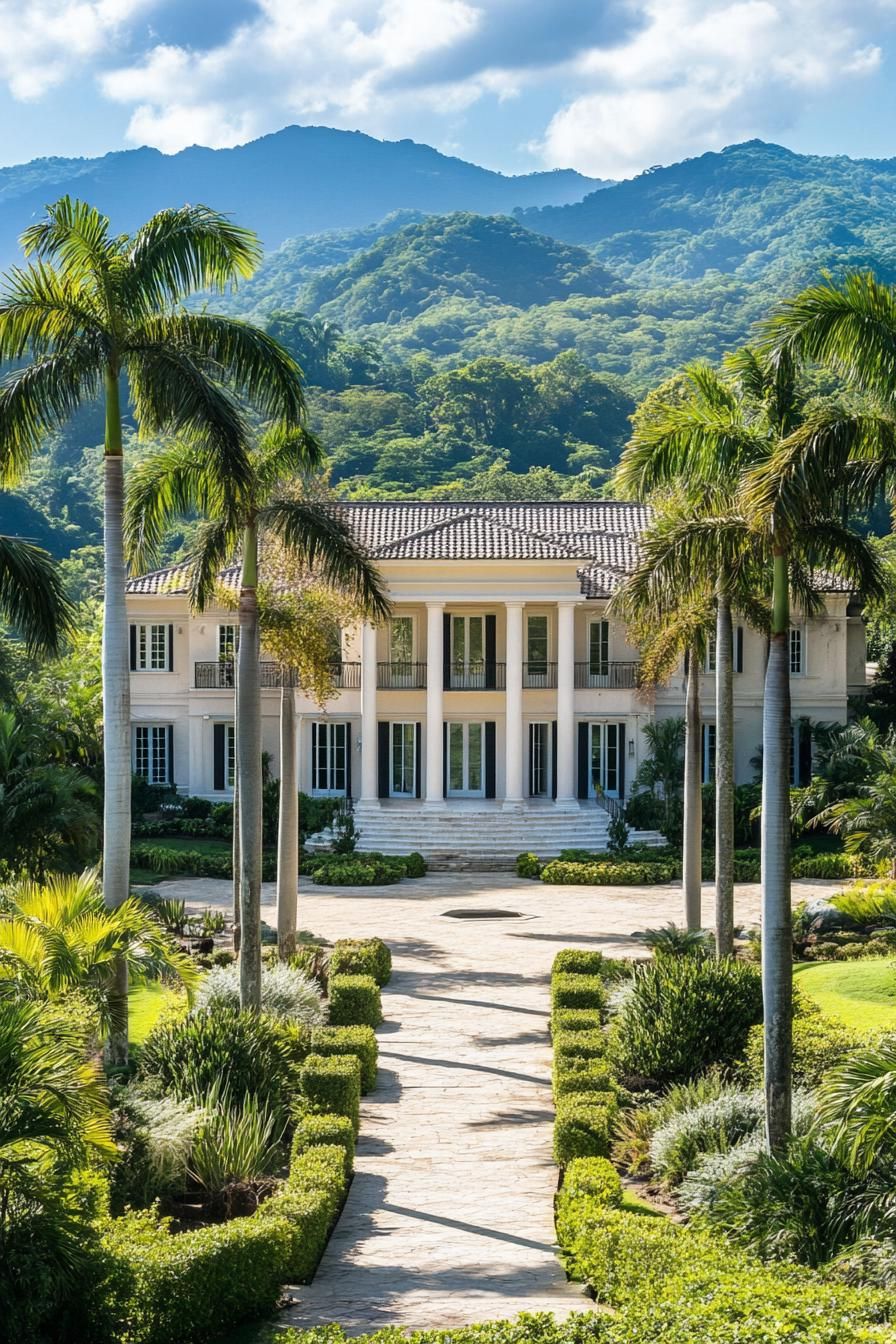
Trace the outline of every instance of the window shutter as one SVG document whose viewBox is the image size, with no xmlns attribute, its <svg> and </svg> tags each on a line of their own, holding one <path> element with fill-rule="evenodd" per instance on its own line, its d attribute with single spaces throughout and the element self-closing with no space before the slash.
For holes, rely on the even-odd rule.
<svg viewBox="0 0 896 1344">
<path fill-rule="evenodd" d="M 168 624 L 167 652 L 167 667 L 169 672 L 174 671 L 174 628 L 173 624 Z"/>
<path fill-rule="evenodd" d="M 551 722 L 551 797 L 557 799 L 558 780 L 557 757 L 557 720 Z"/>
<path fill-rule="evenodd" d="M 812 767 L 812 736 L 811 725 L 803 720 L 799 722 L 798 763 L 798 784 L 802 787 L 807 786 L 811 779 Z"/>
<path fill-rule="evenodd" d="M 129 627 L 130 655 L 130 671 L 137 671 L 137 625 L 132 623 Z"/>
<path fill-rule="evenodd" d="M 313 792 L 317 785 L 317 759 L 318 737 L 318 723 L 312 720 L 311 729 L 311 788 Z"/>
<path fill-rule="evenodd" d="M 346 723 L 345 730 L 345 787 L 346 797 L 350 799 L 352 796 L 352 776 L 351 725 Z"/>
<path fill-rule="evenodd" d="M 174 726 L 169 724 L 167 727 L 167 782 L 172 785 L 175 783 L 174 756 Z"/>
<path fill-rule="evenodd" d="M 419 799 L 422 795 L 422 723 L 418 721 L 415 725 L 415 797 Z"/>
<path fill-rule="evenodd" d="M 684 676 L 687 677 L 689 670 L 689 664 L 690 652 L 687 648 L 684 653 L 683 666 Z"/>
<path fill-rule="evenodd" d="M 381 798 L 388 798 L 390 791 L 390 724 L 386 722 L 378 722 L 377 728 L 378 795 Z"/>
<path fill-rule="evenodd" d="M 497 645 L 496 628 L 496 615 L 485 615 L 485 689 L 495 689 L 497 685 L 496 652 Z"/>
<path fill-rule="evenodd" d="M 626 769 L 626 723 L 620 722 L 618 726 L 618 795 L 621 800 L 625 799 Z"/>
<path fill-rule="evenodd" d="M 443 614 L 443 689 L 450 689 L 451 649 L 451 631 L 450 616 L 447 612 Z"/>
<path fill-rule="evenodd" d="M 579 723 L 578 728 L 578 786 L 577 795 L 580 800 L 586 800 L 589 796 L 589 723 Z"/>
<path fill-rule="evenodd" d="M 448 722 L 444 720 L 442 726 L 443 748 L 443 756 L 442 783 L 443 797 L 447 797 L 448 785 Z"/>
<path fill-rule="evenodd" d="M 735 648 L 734 671 L 737 673 L 743 673 L 743 653 L 744 633 L 743 626 L 736 626 L 735 637 Z"/>
<path fill-rule="evenodd" d="M 213 728 L 213 757 L 214 761 L 213 788 L 217 791 L 224 791 L 226 782 L 226 723 L 214 723 Z"/>
<path fill-rule="evenodd" d="M 494 721 L 486 721 L 484 725 L 485 737 L 485 797 L 491 799 L 496 798 L 496 725 Z"/>
</svg>

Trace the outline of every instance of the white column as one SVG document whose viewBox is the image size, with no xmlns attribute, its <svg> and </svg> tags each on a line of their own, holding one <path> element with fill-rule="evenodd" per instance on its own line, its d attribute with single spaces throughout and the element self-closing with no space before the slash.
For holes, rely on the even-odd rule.
<svg viewBox="0 0 896 1344">
<path fill-rule="evenodd" d="M 426 704 L 426 758 L 425 805 L 426 809 L 440 809 L 445 806 L 443 780 L 443 643 L 443 625 L 444 603 L 427 603 L 427 681 Z"/>
<path fill-rule="evenodd" d="M 378 807 L 377 722 L 377 691 L 376 628 L 366 621 L 362 626 L 361 645 L 361 789 L 360 804 L 364 807 Z"/>
<path fill-rule="evenodd" d="M 575 657 L 574 634 L 575 603 L 563 601 L 558 604 L 557 675 L 557 807 L 567 809 L 576 806 L 575 769 L 575 737 L 574 682 Z"/>
<path fill-rule="evenodd" d="M 514 811 L 522 808 L 523 798 L 522 786 L 523 754 L 522 694 L 523 637 L 523 604 L 519 602 L 507 602 L 506 606 L 506 681 L 505 704 L 505 790 L 504 809 Z"/>
</svg>

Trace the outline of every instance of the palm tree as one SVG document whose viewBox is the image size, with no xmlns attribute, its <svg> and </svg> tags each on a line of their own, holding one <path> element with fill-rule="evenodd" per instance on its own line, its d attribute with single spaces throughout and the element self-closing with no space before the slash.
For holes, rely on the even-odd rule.
<svg viewBox="0 0 896 1344">
<path fill-rule="evenodd" d="M 165 931 L 147 906 L 132 896 L 112 910 L 105 907 L 96 871 L 88 870 L 78 876 L 53 874 L 40 881 L 21 881 L 6 890 L 0 918 L 0 999 L 10 996 L 40 1001 L 54 1000 L 76 991 L 88 997 L 96 1008 L 102 1029 L 109 1031 L 123 1029 L 116 1017 L 118 999 L 110 990 L 113 969 L 119 960 L 125 963 L 130 978 L 137 982 L 166 979 L 181 983 L 190 993 L 199 981 L 194 962 Z"/>
<path fill-rule="evenodd" d="M 221 568 L 237 552 L 241 558 L 237 684 L 237 776 L 239 796 L 240 902 L 240 981 L 242 1006 L 259 1010 L 261 958 L 260 927 L 262 772 L 259 605 L 259 543 L 261 536 L 282 548 L 295 564 L 314 573 L 324 583 L 354 596 L 362 607 L 376 617 L 386 614 L 389 606 L 377 571 L 358 545 L 337 508 L 289 490 L 286 482 L 319 466 L 321 449 L 307 431 L 276 424 L 267 429 L 253 448 L 242 453 L 239 476 L 246 486 L 236 497 L 229 487 L 230 455 L 220 453 L 211 445 L 195 448 L 177 443 L 140 463 L 131 476 L 126 529 L 129 549 L 137 566 L 148 564 L 173 516 L 194 507 L 206 517 L 198 535 L 191 582 L 191 599 L 195 608 L 203 611 L 212 597 Z"/>
<path fill-rule="evenodd" d="M 19 633 L 30 648 L 49 655 L 58 654 L 62 635 L 71 628 L 71 607 L 65 595 L 59 571 L 48 552 L 21 539 L 0 535 L 0 608 L 5 618 Z"/>
<path fill-rule="evenodd" d="M 219 315 L 186 311 L 181 304 L 192 291 L 222 290 L 253 272 L 262 254 L 256 236 L 202 205 L 160 211 L 131 236 L 110 234 L 108 218 L 84 202 L 63 197 L 21 236 L 29 264 L 8 273 L 0 302 L 0 359 L 14 364 L 0 388 L 0 479 L 9 482 L 19 475 L 48 432 L 69 420 L 79 406 L 103 396 L 105 406 L 104 495 L 104 632 L 103 637 L 104 783 L 103 884 L 106 903 L 112 909 L 127 898 L 129 883 L 130 817 L 130 713 L 123 540 L 124 464 L 122 393 L 130 400 L 141 433 L 173 433 L 196 450 L 212 448 L 228 463 L 227 496 L 237 497 L 245 486 L 245 422 L 234 394 L 244 394 L 265 416 L 275 416 L 294 429 L 302 423 L 304 405 L 298 367 L 273 339 L 247 324 Z M 109 1052 L 114 1063 L 126 1061 L 127 1034 L 113 1034 Z M 126 1013 L 127 989 L 123 967 L 117 969 L 118 1018 Z"/>
</svg>

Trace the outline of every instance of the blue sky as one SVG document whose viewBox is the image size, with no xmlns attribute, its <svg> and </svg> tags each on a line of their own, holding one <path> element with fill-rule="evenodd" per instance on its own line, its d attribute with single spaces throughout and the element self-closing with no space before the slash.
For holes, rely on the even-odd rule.
<svg viewBox="0 0 896 1344">
<path fill-rule="evenodd" d="M 757 136 L 809 152 L 885 157 L 896 155 L 896 0 L 458 0 L 29 0 L 0 0 L 0 164 L 11 164 L 46 155 L 93 155 L 146 143 L 169 153 L 193 143 L 221 146 L 240 143 L 293 122 L 332 125 L 393 139 L 412 138 L 508 173 L 569 166 L 599 177 L 624 177 L 645 168 Z"/>
</svg>

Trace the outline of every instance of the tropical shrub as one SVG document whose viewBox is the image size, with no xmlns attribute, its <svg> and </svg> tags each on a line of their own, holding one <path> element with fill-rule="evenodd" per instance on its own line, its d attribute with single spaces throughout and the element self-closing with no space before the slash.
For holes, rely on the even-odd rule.
<svg viewBox="0 0 896 1344">
<path fill-rule="evenodd" d="M 819 1125 L 828 1146 L 854 1170 L 866 1173 L 883 1158 L 891 1158 L 896 1144 L 896 1038 L 887 1037 L 852 1053 L 823 1076 L 817 1095 Z"/>
<path fill-rule="evenodd" d="M 557 1099 L 554 1129 L 554 1159 L 559 1166 L 564 1167 L 576 1157 L 609 1157 L 611 1127 L 617 1111 L 617 1101 L 614 1092 L 589 1094 L 586 1098 L 574 1095 Z"/>
<path fill-rule="evenodd" d="M 376 1028 L 383 1020 L 379 987 L 372 975 L 336 975 L 331 972 L 329 979 L 329 1013 L 331 1024 L 339 1026 L 365 1025 Z"/>
<path fill-rule="evenodd" d="M 299 1069 L 298 1074 L 299 1087 L 307 1110 L 313 1113 L 335 1114 L 349 1117 L 357 1135 L 359 1120 L 361 1066 L 355 1055 L 335 1056 L 309 1055 Z"/>
<path fill-rule="evenodd" d="M 326 1014 L 319 988 L 301 971 L 279 962 L 261 968 L 261 999 L 262 1011 L 273 1018 L 303 1023 L 309 1026 L 318 1025 L 326 1021 Z M 239 968 L 235 965 L 210 969 L 202 982 L 195 998 L 195 1011 L 239 1010 Z"/>
<path fill-rule="evenodd" d="M 371 975 L 380 987 L 386 986 L 391 976 L 392 962 L 390 950 L 383 940 L 378 938 L 342 939 L 337 940 L 330 956 L 329 969 L 331 975 Z"/>
<path fill-rule="evenodd" d="M 310 1051 L 321 1056 L 342 1055 L 352 1055 L 358 1058 L 361 1068 L 361 1091 L 366 1094 L 376 1086 L 378 1047 L 376 1037 L 372 1027 L 365 1025 L 331 1026 L 315 1028 L 310 1036 Z"/>
<path fill-rule="evenodd" d="M 819 1013 L 804 1014 L 799 1012 L 793 1018 L 793 1079 L 795 1084 L 811 1088 L 817 1086 L 828 1071 L 841 1063 L 870 1042 L 866 1036 L 846 1026 L 838 1020 Z M 751 1028 L 748 1034 L 744 1060 L 740 1072 L 745 1081 L 755 1086 L 761 1086 L 763 1074 L 763 1032 L 760 1024 Z"/>
<path fill-rule="evenodd" d="M 183 1192 L 189 1172 L 190 1155 L 194 1138 L 205 1113 L 198 1105 L 169 1096 L 157 1097 L 145 1094 L 133 1084 L 116 1097 L 115 1134 L 119 1155 L 111 1176 L 111 1198 L 113 1210 L 118 1214 L 127 1206 L 138 1208 L 147 1207 L 157 1198 Z"/>
<path fill-rule="evenodd" d="M 600 976 L 595 974 L 577 974 L 569 972 L 559 972 L 552 975 L 551 983 L 551 1003 L 553 1012 L 559 1009 L 593 1009 L 603 1012 L 606 1008 L 607 994 Z"/>
<path fill-rule="evenodd" d="M 327 989 L 329 970 L 329 951 L 323 944 L 311 941 L 299 941 L 295 953 L 291 956 L 288 964 L 295 969 L 300 971 L 317 984 L 325 994 Z"/>
<path fill-rule="evenodd" d="M 609 1036 L 610 1058 L 623 1077 L 642 1077 L 659 1083 L 687 1080 L 718 1064 L 731 1064 L 743 1054 L 749 1029 L 762 1018 L 761 981 L 757 967 L 740 961 L 685 957 L 662 957 L 634 968 L 630 987 L 612 1023 Z"/>
<path fill-rule="evenodd" d="M 157 1025 L 145 1041 L 140 1055 L 140 1076 L 157 1079 L 162 1089 L 183 1100 L 199 1102 L 216 1087 L 224 1085 L 235 1103 L 252 1094 L 262 1103 L 268 1103 L 279 1113 L 287 1114 L 289 1103 L 291 1062 L 284 1034 L 273 1021 L 261 1015 L 227 1009 L 212 1011 L 206 1009 L 190 1016 Z"/>
<path fill-rule="evenodd" d="M 547 862 L 542 869 L 541 877 L 545 883 L 564 885 L 654 885 L 671 881 L 675 875 L 675 867 L 669 863 L 621 860 L 587 863 L 565 862 L 559 859 Z"/>
<path fill-rule="evenodd" d="M 831 904 L 849 919 L 859 926 L 871 927 L 896 926 L 896 881 L 881 881 L 857 885 L 849 890 L 835 895 L 831 898 Z"/>
<path fill-rule="evenodd" d="M 542 869 L 542 863 L 534 853 L 528 852 L 519 855 L 516 860 L 516 872 L 519 877 L 526 878 L 537 879 L 541 877 Z"/>
<path fill-rule="evenodd" d="M 709 951 L 709 943 L 706 933 L 702 930 L 690 930 L 670 922 L 664 926 L 636 932 L 633 936 L 649 948 L 654 955 L 681 956 L 693 956 L 706 955 Z"/>
<path fill-rule="evenodd" d="M 618 1174 L 610 1161 L 604 1158 L 575 1158 L 567 1167 L 564 1173 L 562 1190 L 568 1198 L 578 1198 L 584 1196 L 597 1199 L 603 1206 L 614 1207 L 622 1203 L 622 1184 Z"/>
<path fill-rule="evenodd" d="M 197 1126 L 190 1150 L 190 1175 L 211 1197 L 223 1195 L 231 1185 L 250 1183 L 276 1172 L 282 1161 L 283 1120 L 277 1111 L 251 1094 L 244 1096 L 236 1103 L 232 1102 L 225 1087 L 216 1087 L 205 1099 L 203 1118 Z"/>
<path fill-rule="evenodd" d="M 757 1130 L 764 1121 L 764 1097 L 762 1093 L 732 1089 L 724 1091 L 721 1096 L 674 1115 L 654 1132 L 650 1146 L 650 1159 L 653 1169 L 666 1183 L 674 1185 L 680 1182 L 704 1154 L 726 1152 Z"/>
<path fill-rule="evenodd" d="M 354 1160 L 355 1140 L 354 1130 L 350 1116 L 324 1113 L 309 1113 L 302 1116 L 297 1123 L 293 1136 L 291 1153 L 293 1162 L 311 1148 L 322 1146 L 343 1148 L 344 1153 L 344 1166 L 346 1178 L 351 1175 Z"/>
<path fill-rule="evenodd" d="M 371 854 L 354 854 L 350 856 L 336 856 L 326 859 L 315 867 L 313 879 L 316 884 L 356 886 L 396 884 L 405 876 L 405 859 Z"/>
</svg>

